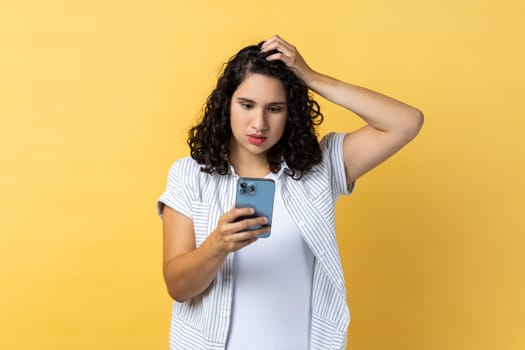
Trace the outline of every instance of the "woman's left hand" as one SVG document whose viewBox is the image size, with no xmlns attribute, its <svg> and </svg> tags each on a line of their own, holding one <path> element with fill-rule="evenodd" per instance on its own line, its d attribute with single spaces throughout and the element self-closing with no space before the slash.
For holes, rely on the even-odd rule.
<svg viewBox="0 0 525 350">
<path fill-rule="evenodd" d="M 274 35 L 263 43 L 261 50 L 263 52 L 267 52 L 273 50 L 277 50 L 278 52 L 268 56 L 266 60 L 281 60 L 289 67 L 293 69 L 296 73 L 309 87 L 314 79 L 315 73 L 307 64 L 295 47 L 277 35 Z"/>
</svg>

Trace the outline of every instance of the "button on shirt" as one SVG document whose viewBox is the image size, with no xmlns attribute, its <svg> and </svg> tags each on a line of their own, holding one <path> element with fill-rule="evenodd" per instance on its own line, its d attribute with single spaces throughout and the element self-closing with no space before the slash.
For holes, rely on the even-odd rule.
<svg viewBox="0 0 525 350">
<path fill-rule="evenodd" d="M 341 194 L 349 194 L 353 188 L 346 183 L 342 146 L 345 133 L 330 133 L 321 140 L 323 160 L 299 180 L 295 180 L 286 175 L 282 177 L 282 192 L 284 204 L 306 243 L 310 248 L 315 258 L 313 275 L 311 308 L 312 312 L 310 348 L 314 350 L 346 349 L 347 329 L 351 318 L 346 302 L 346 293 L 342 268 L 335 235 L 335 202 Z M 191 219 L 194 227 L 197 248 L 215 228 L 220 216 L 231 209 L 234 202 L 236 182 L 238 178 L 234 173 L 227 175 L 208 174 L 200 171 L 201 165 L 191 158 L 187 157 L 175 162 L 169 171 L 166 191 L 159 198 L 157 206 L 160 215 L 165 204 Z M 211 285 L 202 293 L 188 301 L 180 303 L 174 300 L 170 330 L 170 350 L 224 349 L 226 345 L 232 310 L 233 286 L 233 254 L 230 253 Z"/>
</svg>

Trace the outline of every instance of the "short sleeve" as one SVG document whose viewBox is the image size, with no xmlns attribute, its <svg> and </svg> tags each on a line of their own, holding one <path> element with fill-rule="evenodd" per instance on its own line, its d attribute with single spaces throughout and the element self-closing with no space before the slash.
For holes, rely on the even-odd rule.
<svg viewBox="0 0 525 350">
<path fill-rule="evenodd" d="M 157 202 L 157 209 L 158 215 L 162 218 L 163 209 L 165 205 L 182 214 L 191 219 L 192 218 L 191 209 L 191 199 L 188 194 L 190 192 L 185 190 L 187 186 L 183 183 L 185 178 L 183 163 L 178 159 L 171 167 L 168 174 L 166 189 L 164 193 L 159 198 Z"/>
<path fill-rule="evenodd" d="M 334 133 L 332 132 L 323 137 L 320 144 L 323 154 L 323 161 L 328 162 L 329 167 L 331 170 L 331 180 L 332 190 L 335 196 L 344 195 L 350 195 L 353 191 L 355 187 L 355 181 L 350 184 L 347 183 L 345 166 L 343 154 L 343 143 L 346 133 Z"/>
</svg>

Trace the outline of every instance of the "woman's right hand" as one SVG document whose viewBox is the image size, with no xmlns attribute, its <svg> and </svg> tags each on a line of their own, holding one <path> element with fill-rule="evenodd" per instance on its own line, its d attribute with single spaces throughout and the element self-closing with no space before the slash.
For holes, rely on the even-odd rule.
<svg viewBox="0 0 525 350">
<path fill-rule="evenodd" d="M 194 226 L 191 219 L 166 206 L 163 210 L 163 241 L 164 253 L 163 258 L 164 262 L 163 267 L 164 277 L 168 291 L 174 300 L 185 301 L 203 292 L 214 279 L 230 252 L 236 251 L 256 241 L 258 235 L 269 232 L 270 228 L 266 227 L 251 231 L 247 230 L 250 226 L 267 224 L 267 219 L 263 217 L 245 219 L 235 222 L 239 217 L 253 215 L 254 211 L 250 208 L 233 208 L 221 216 L 216 227 L 198 248 L 196 247 Z"/>
<path fill-rule="evenodd" d="M 254 230 L 248 230 L 249 227 L 261 225 L 266 225 L 268 221 L 266 217 L 256 217 L 235 221 L 240 217 L 253 215 L 255 211 L 251 208 L 233 208 L 221 216 L 218 221 L 217 227 L 209 235 L 208 240 L 219 253 L 225 255 L 243 248 L 258 240 L 257 236 L 269 232 L 270 228 L 267 226 Z"/>
</svg>

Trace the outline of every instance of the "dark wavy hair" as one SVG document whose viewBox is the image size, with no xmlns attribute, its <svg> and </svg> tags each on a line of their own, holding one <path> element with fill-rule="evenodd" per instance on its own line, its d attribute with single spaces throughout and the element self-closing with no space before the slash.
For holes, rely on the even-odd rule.
<svg viewBox="0 0 525 350">
<path fill-rule="evenodd" d="M 316 127 L 322 123 L 323 119 L 319 104 L 310 97 L 308 87 L 282 60 L 269 61 L 265 59 L 278 51 L 261 52 L 262 42 L 257 45 L 252 45 L 242 49 L 226 63 L 222 74 L 219 78 L 216 87 L 208 98 L 204 108 L 204 114 L 200 123 L 190 129 L 187 142 L 191 151 L 191 157 L 204 166 L 200 170 L 210 174 L 217 173 L 221 175 L 229 174 L 229 163 L 228 159 L 230 142 L 232 135 L 230 124 L 230 106 L 232 97 L 235 91 L 249 73 L 261 74 L 275 78 L 282 82 L 286 91 L 288 114 L 284 132 L 281 138 L 267 153 L 267 157 L 271 172 L 279 172 L 283 159 L 288 167 L 287 174 L 296 179 L 300 179 L 305 172 L 309 171 L 322 160 L 321 150 L 317 136 Z"/>
</svg>

